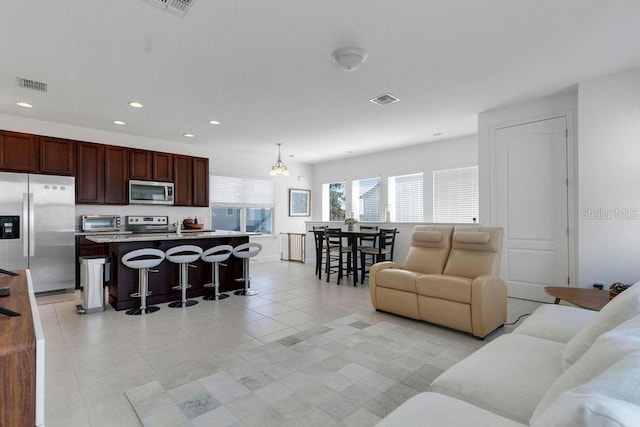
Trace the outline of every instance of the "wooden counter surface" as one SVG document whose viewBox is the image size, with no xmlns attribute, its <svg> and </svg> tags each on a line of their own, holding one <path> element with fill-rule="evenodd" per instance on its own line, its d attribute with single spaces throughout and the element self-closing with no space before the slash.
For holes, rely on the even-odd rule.
<svg viewBox="0 0 640 427">
<path fill-rule="evenodd" d="M 29 292 L 25 270 L 16 270 L 17 276 L 8 276 L 0 273 L 0 286 L 8 286 L 10 290 L 10 296 L 0 298 L 0 306 L 21 314 L 20 316 L 10 317 L 0 314 L 0 404 L 3 408 L 0 412 L 0 426 L 32 426 L 36 424 L 36 338 Z"/>
</svg>

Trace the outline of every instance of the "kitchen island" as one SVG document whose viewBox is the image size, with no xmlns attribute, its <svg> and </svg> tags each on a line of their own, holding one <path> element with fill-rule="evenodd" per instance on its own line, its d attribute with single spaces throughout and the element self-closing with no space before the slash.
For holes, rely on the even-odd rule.
<svg viewBox="0 0 640 427">
<path fill-rule="evenodd" d="M 139 307 L 140 300 L 129 295 L 138 291 L 138 271 L 127 267 L 121 262 L 121 258 L 127 253 L 136 249 L 153 248 L 165 251 L 178 245 L 195 245 L 205 250 L 218 245 L 230 245 L 234 247 L 249 241 L 249 236 L 257 234 L 218 230 L 203 232 L 166 233 L 129 234 L 97 235 L 86 236 L 86 240 L 107 245 L 107 255 L 111 260 L 110 280 L 108 284 L 109 302 L 116 310 L 122 310 Z M 149 272 L 149 289 L 152 293 L 147 298 L 147 304 L 151 305 L 180 300 L 180 291 L 172 289 L 179 284 L 179 265 L 165 260 L 156 269 L 157 273 Z M 204 288 L 204 285 L 211 282 L 211 264 L 198 260 L 192 264 L 196 267 L 189 270 L 189 282 L 191 286 L 187 292 L 190 298 L 213 293 L 213 288 Z M 220 264 L 220 292 L 227 292 L 243 288 L 243 283 L 235 280 L 242 278 L 242 260 L 232 256 L 225 262 Z"/>
</svg>

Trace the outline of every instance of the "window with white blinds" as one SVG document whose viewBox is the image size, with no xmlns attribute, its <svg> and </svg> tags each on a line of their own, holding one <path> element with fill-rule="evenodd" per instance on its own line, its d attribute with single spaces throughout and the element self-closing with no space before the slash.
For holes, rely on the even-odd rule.
<svg viewBox="0 0 640 427">
<path fill-rule="evenodd" d="M 212 209 L 212 224 L 214 229 L 248 232 L 259 232 L 265 234 L 273 234 L 273 212 L 275 205 L 275 185 L 273 181 L 260 179 L 222 176 L 211 176 L 210 184 L 210 197 Z"/>
<path fill-rule="evenodd" d="M 407 175 L 393 176 L 388 178 L 388 200 L 393 217 L 389 219 L 395 222 L 422 222 L 424 217 L 423 190 L 423 173 L 417 173 Z"/>
<path fill-rule="evenodd" d="M 379 221 L 381 218 L 380 211 L 381 213 L 381 183 L 380 178 L 372 178 L 368 179 L 356 180 L 352 181 L 352 196 L 355 200 L 354 207 L 356 211 L 354 213 L 359 221 Z"/>
<path fill-rule="evenodd" d="M 237 206 L 273 208 L 275 204 L 275 186 L 273 181 L 253 178 L 248 178 L 221 176 L 211 176 L 211 183 L 210 187 L 211 191 L 210 199 L 214 207 Z"/>
<path fill-rule="evenodd" d="M 460 168 L 434 171 L 433 174 L 433 210 L 434 222 L 457 223 L 471 223 L 478 218 L 478 166 Z"/>
</svg>

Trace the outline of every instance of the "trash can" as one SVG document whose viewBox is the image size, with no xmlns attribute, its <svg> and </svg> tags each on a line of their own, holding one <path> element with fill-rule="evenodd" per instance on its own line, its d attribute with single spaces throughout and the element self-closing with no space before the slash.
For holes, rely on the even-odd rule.
<svg viewBox="0 0 640 427">
<path fill-rule="evenodd" d="M 75 307 L 79 314 L 88 314 L 105 310 L 104 286 L 110 279 L 110 259 L 103 256 L 86 256 L 78 258 L 81 265 L 80 270 L 80 274 L 81 296 L 82 304 Z"/>
</svg>

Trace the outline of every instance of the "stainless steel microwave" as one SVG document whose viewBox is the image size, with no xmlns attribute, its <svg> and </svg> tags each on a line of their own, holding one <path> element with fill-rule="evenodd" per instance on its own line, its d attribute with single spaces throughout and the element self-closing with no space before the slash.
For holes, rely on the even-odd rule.
<svg viewBox="0 0 640 427">
<path fill-rule="evenodd" d="M 129 180 L 129 204 L 145 204 L 168 205 L 174 205 L 174 184 L 169 182 L 161 182 L 134 180 Z"/>
<path fill-rule="evenodd" d="M 120 230 L 121 222 L 121 217 L 117 215 L 81 215 L 81 229 L 85 232 L 112 232 Z"/>
</svg>

